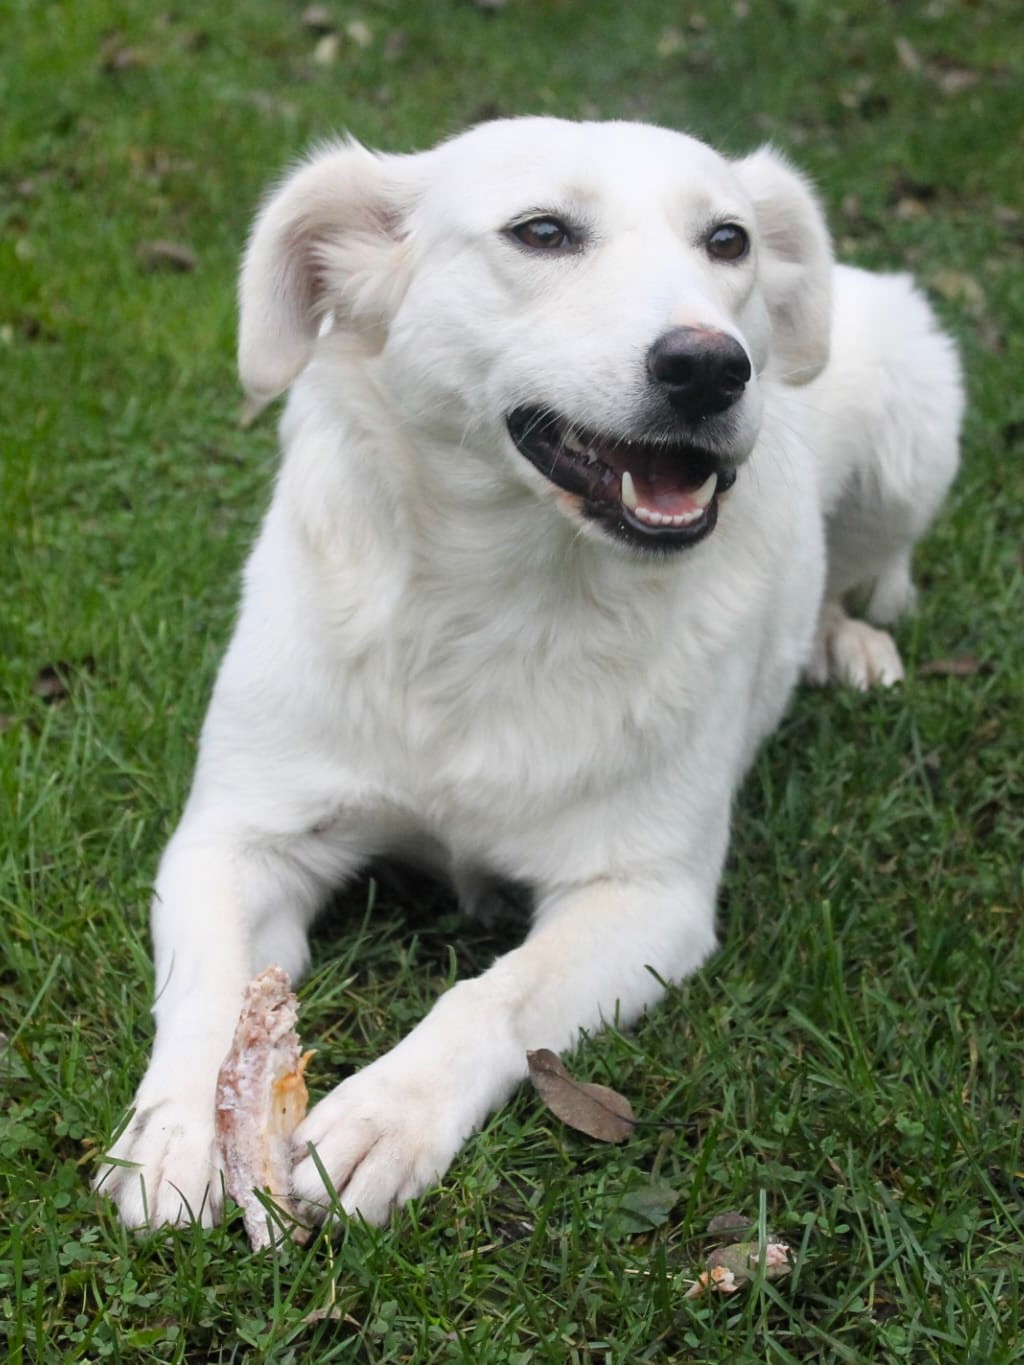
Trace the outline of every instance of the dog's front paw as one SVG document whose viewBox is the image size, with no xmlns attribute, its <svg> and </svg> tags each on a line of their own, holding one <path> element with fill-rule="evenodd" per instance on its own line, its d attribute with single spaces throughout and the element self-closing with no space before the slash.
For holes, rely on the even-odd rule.
<svg viewBox="0 0 1024 1365">
<path fill-rule="evenodd" d="M 195 1221 L 210 1227 L 220 1219 L 222 1208 L 222 1183 L 216 1149 L 212 1104 L 203 1107 L 170 1097 L 150 1102 L 140 1095 L 138 1106 L 127 1128 L 107 1153 L 93 1186 L 114 1201 L 122 1221 L 132 1229 L 156 1228 L 162 1225 L 183 1225 Z"/>
<path fill-rule="evenodd" d="M 312 1110 L 295 1134 L 296 1165 L 293 1174 L 293 1190 L 306 1217 L 321 1222 L 338 1209 L 374 1224 L 385 1223 L 393 1209 L 417 1195 L 443 1175 L 465 1139 L 477 1125 L 478 1118 L 452 1094 L 443 1077 L 408 1074 L 387 1056 L 340 1084 Z"/>
</svg>

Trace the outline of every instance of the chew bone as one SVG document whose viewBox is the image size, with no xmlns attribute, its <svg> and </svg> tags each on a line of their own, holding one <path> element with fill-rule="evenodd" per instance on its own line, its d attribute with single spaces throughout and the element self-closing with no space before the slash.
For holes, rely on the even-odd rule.
<svg viewBox="0 0 1024 1365">
<path fill-rule="evenodd" d="M 245 1227 L 254 1251 L 270 1246 L 282 1236 L 264 1202 L 267 1195 L 284 1216 L 283 1223 L 293 1222 L 296 1212 L 289 1198 L 292 1159 L 291 1136 L 305 1114 L 308 1100 L 304 1071 L 312 1052 L 303 1053 L 295 1027 L 298 1007 L 286 972 L 273 966 L 251 981 L 245 990 L 241 1013 L 230 1050 L 219 1072 L 215 1104 L 216 1135 L 227 1191 L 242 1209 Z M 293 1224 L 288 1234 L 301 1243 L 309 1234 Z"/>
</svg>

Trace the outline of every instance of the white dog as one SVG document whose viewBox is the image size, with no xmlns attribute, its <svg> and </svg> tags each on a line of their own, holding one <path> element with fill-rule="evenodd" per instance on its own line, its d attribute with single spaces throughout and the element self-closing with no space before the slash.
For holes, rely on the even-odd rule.
<svg viewBox="0 0 1024 1365">
<path fill-rule="evenodd" d="M 328 1206 L 319 1161 L 345 1210 L 375 1221 L 438 1178 L 466 1139 L 525 1075 L 528 1048 L 569 1048 L 582 1030 L 633 1020 L 713 951 L 715 894 L 727 848 L 732 796 L 758 745 L 778 722 L 802 668 L 861 687 L 902 677 L 890 636 L 845 614 L 852 591 L 884 622 L 909 604 L 911 551 L 955 474 L 962 391 L 957 355 L 908 279 L 834 268 L 823 216 L 805 181 L 769 149 L 732 164 L 693 138 L 650 126 L 521 119 L 483 125 L 419 156 L 378 156 L 351 142 L 324 149 L 285 181 L 258 216 L 241 275 L 240 373 L 256 407 L 292 387 L 281 430 L 285 456 L 272 503 L 246 571 L 242 612 L 212 697 L 190 802 L 161 863 L 154 906 L 157 1038 L 132 1118 L 98 1179 L 130 1226 L 218 1218 L 222 1193 L 213 1140 L 214 1086 L 248 979 L 271 963 L 302 975 L 310 923 L 328 894 L 373 856 L 401 854 L 447 873 L 467 909 L 480 910 L 503 878 L 533 888 L 533 925 L 523 945 L 447 992 L 405 1040 L 317 1103 L 297 1134 L 294 1192 L 311 1206 Z"/>
</svg>

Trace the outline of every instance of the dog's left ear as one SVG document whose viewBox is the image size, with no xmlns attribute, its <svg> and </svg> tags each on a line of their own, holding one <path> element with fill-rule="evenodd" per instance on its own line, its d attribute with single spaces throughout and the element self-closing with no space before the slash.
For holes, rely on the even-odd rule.
<svg viewBox="0 0 1024 1365">
<path fill-rule="evenodd" d="M 784 381 L 791 384 L 804 384 L 818 375 L 828 361 L 831 330 L 831 280 L 833 261 L 831 242 L 823 211 L 808 182 L 779 153 L 764 146 L 732 167 L 754 205 L 760 240 L 760 279 L 773 330 L 773 356 L 780 364 Z"/>
<path fill-rule="evenodd" d="M 253 227 L 240 277 L 239 370 L 251 413 L 282 393 L 305 367 L 326 318 L 369 350 L 378 349 L 408 281 L 409 250 L 403 226 L 415 196 L 417 156 L 379 156 L 353 141 L 328 146 L 293 172 L 267 200 Z"/>
</svg>

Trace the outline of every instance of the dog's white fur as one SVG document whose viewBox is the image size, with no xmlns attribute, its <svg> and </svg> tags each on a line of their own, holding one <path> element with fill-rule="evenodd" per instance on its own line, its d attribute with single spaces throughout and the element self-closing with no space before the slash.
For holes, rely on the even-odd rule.
<svg viewBox="0 0 1024 1365">
<path fill-rule="evenodd" d="M 957 356 L 909 279 L 833 267 L 826 225 L 807 183 L 770 149 L 731 164 L 694 139 L 651 126 L 524 119 L 484 125 L 419 156 L 377 156 L 352 143 L 326 148 L 284 182 L 258 217 L 241 277 L 240 370 L 255 406 L 292 387 L 282 426 L 284 459 L 272 504 L 246 570 L 243 608 L 208 710 L 193 793 L 159 870 L 154 909 L 157 1034 L 151 1063 L 100 1181 L 130 1226 L 218 1217 L 222 1198 L 213 1142 L 213 1086 L 249 977 L 274 962 L 298 978 L 307 964 L 307 928 L 328 893 L 375 854 L 409 854 L 449 874 L 467 906 L 480 903 L 493 877 L 532 886 L 536 906 L 529 937 L 479 978 L 455 985 L 401 1044 L 337 1087 L 313 1109 L 298 1134 L 295 1192 L 312 1207 L 328 1204 L 317 1160 L 331 1177 L 343 1208 L 376 1221 L 442 1174 L 463 1142 L 524 1076 L 528 1048 L 565 1048 L 607 1019 L 629 1023 L 713 951 L 715 894 L 727 846 L 732 796 L 759 743 L 778 722 L 801 669 L 863 687 L 900 678 L 900 657 L 888 634 L 846 615 L 852 590 L 886 623 L 911 602 L 910 555 L 955 474 L 962 393 Z M 679 324 L 724 331 L 745 346 L 755 372 L 730 420 L 726 455 L 741 467 L 712 534 L 696 546 L 659 558 L 616 543 L 514 448 L 503 418 L 518 403 L 542 403 L 595 430 L 628 431 L 645 393 L 644 355 L 656 336 Z M 589 224 L 587 248 L 570 254 L 530 252 L 507 237 L 509 223 L 568 207 Z M 713 261 L 700 242 L 709 221 L 740 221 L 754 240 L 747 261 Z"/>
</svg>

